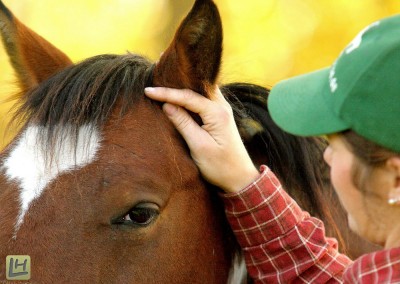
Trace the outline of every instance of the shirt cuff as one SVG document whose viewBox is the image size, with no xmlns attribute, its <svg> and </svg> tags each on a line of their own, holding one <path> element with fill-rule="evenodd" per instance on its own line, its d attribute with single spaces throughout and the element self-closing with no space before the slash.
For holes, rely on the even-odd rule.
<svg viewBox="0 0 400 284">
<path fill-rule="evenodd" d="M 260 166 L 261 176 L 251 184 L 242 190 L 236 193 L 221 194 L 225 207 L 226 214 L 229 222 L 238 240 L 242 247 L 248 247 L 262 244 L 283 235 L 294 227 L 305 218 L 309 216 L 308 212 L 303 212 L 294 200 L 283 190 L 280 182 L 272 171 L 266 166 Z"/>
</svg>

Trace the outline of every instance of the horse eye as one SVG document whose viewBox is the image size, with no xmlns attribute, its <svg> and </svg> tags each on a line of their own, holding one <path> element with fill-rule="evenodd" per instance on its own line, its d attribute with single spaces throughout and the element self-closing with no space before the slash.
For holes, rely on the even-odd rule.
<svg viewBox="0 0 400 284">
<path fill-rule="evenodd" d="M 156 205 L 147 203 L 143 203 L 137 205 L 129 211 L 126 215 L 121 218 L 115 223 L 126 225 L 142 226 L 143 227 L 150 225 L 156 218 L 159 214 L 158 208 Z"/>
</svg>

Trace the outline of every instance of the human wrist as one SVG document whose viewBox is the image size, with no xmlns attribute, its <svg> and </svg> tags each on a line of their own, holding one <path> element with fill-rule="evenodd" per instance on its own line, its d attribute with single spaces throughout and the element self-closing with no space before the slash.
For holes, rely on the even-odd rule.
<svg viewBox="0 0 400 284">
<path fill-rule="evenodd" d="M 221 188 L 227 193 L 236 193 L 240 191 L 250 185 L 250 184 L 258 179 L 260 175 L 260 172 L 255 168 L 257 167 L 253 166 L 251 167 L 250 167 L 245 170 L 243 170 L 232 176 L 229 183 L 227 183 L 223 186 Z"/>
</svg>

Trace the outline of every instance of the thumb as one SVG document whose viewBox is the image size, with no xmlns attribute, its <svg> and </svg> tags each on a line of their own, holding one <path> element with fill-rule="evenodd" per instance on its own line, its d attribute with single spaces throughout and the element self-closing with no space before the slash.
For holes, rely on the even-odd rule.
<svg viewBox="0 0 400 284">
<path fill-rule="evenodd" d="M 198 125 L 185 109 L 176 105 L 168 103 L 164 103 L 163 108 L 164 112 L 187 143 L 190 148 L 196 147 L 197 142 L 208 133 Z"/>
</svg>

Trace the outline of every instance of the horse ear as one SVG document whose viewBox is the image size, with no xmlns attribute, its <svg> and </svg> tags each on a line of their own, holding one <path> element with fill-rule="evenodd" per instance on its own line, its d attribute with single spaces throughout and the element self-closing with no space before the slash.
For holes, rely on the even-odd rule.
<svg viewBox="0 0 400 284">
<path fill-rule="evenodd" d="M 65 54 L 20 22 L 0 0 L 0 29 L 4 45 L 19 81 L 20 87 L 26 90 L 34 86 L 43 81 L 58 71 L 72 64 L 72 62 Z"/>
<path fill-rule="evenodd" d="M 163 54 L 155 67 L 153 82 L 155 86 L 161 86 L 177 88 L 188 88 L 205 95 L 212 94 L 211 90 L 216 82 L 221 62 L 222 48 L 222 26 L 220 16 L 217 8 L 213 1 L 201 0 L 197 0 L 189 14 L 183 21 L 177 31 L 173 40 L 168 48 Z"/>
</svg>

